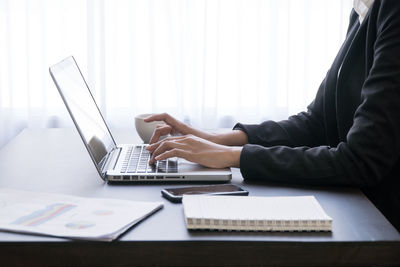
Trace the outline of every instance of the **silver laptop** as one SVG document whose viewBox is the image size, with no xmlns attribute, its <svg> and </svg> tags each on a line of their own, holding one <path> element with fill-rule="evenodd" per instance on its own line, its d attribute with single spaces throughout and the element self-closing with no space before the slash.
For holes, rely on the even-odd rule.
<svg viewBox="0 0 400 267">
<path fill-rule="evenodd" d="M 125 144 L 117 145 L 95 101 L 83 76 L 74 58 L 72 56 L 65 59 L 59 63 L 49 68 L 51 76 L 86 147 L 88 152 L 100 175 L 103 180 L 112 182 L 155 181 L 229 181 L 231 178 L 231 172 L 229 168 L 221 169 L 213 169 L 204 167 L 198 164 L 192 163 L 183 159 L 174 158 L 157 162 L 153 165 L 148 164 L 150 156 L 148 152 L 145 148 L 146 144 Z"/>
</svg>

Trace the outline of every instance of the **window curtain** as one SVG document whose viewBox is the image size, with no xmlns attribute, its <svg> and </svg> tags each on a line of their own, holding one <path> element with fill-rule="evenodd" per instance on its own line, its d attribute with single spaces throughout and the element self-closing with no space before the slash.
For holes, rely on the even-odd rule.
<svg viewBox="0 0 400 267">
<path fill-rule="evenodd" d="M 25 128 L 62 127 L 74 127 L 48 72 L 48 67 L 71 55 L 77 60 L 97 102 L 111 128 L 134 128 L 134 116 L 139 113 L 168 112 L 180 119 L 200 128 L 232 127 L 236 122 L 257 123 L 269 119 L 279 120 L 305 109 L 314 97 L 319 86 L 345 36 L 352 4 L 350 0 L 132 0 L 0 0 L 0 147 Z"/>
</svg>

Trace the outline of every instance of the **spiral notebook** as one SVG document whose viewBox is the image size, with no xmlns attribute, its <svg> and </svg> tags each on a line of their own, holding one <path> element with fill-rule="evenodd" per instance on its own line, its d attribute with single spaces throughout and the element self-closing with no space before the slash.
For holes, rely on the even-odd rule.
<svg viewBox="0 0 400 267">
<path fill-rule="evenodd" d="M 230 196 L 188 195 L 184 195 L 182 200 L 187 229 L 231 230 L 236 231 L 332 231 L 332 219 L 325 212 L 313 196 L 266 197 Z"/>
</svg>

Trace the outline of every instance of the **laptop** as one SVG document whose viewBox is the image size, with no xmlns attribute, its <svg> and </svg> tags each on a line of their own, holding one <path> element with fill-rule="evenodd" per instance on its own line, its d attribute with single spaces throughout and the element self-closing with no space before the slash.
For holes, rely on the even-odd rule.
<svg viewBox="0 0 400 267">
<path fill-rule="evenodd" d="M 229 168 L 221 169 L 211 169 L 185 160 L 180 158 L 173 158 L 157 162 L 153 165 L 148 164 L 150 156 L 146 148 L 146 144 L 121 144 L 117 145 L 104 119 L 82 74 L 74 58 L 71 56 L 49 68 L 50 74 L 80 135 L 83 142 L 101 178 L 106 181 L 111 182 L 124 182 L 167 181 L 227 181 L 231 180 L 232 175 Z"/>
</svg>

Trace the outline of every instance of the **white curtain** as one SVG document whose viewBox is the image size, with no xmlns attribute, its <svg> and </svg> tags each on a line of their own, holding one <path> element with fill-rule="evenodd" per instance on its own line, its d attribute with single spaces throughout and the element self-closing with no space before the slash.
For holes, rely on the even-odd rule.
<svg viewBox="0 0 400 267">
<path fill-rule="evenodd" d="M 201 128 L 230 127 L 236 122 L 257 123 L 267 119 L 279 120 L 305 109 L 315 96 L 316 91 L 345 36 L 352 0 L 9 0 L 0 0 L 0 147 L 25 127 L 73 127 L 69 116 L 48 73 L 48 67 L 70 55 L 75 56 L 106 119 L 112 128 L 123 127 L 134 128 L 134 114 L 166 111 L 185 121 Z"/>
</svg>

